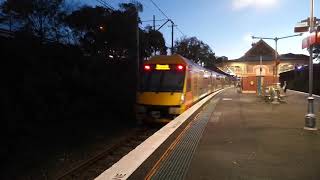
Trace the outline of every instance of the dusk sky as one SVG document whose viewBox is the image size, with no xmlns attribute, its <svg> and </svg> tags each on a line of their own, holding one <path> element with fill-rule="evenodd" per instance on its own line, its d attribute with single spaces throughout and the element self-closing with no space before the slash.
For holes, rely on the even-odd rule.
<svg viewBox="0 0 320 180">
<path fill-rule="evenodd" d="M 296 23 L 301 20 L 305 19 L 310 16 L 310 0 L 215 0 L 157 0 L 153 0 L 178 26 L 181 31 L 188 37 L 194 36 L 208 44 L 216 54 L 218 56 L 226 56 L 230 59 L 239 58 L 250 48 L 253 41 L 251 38 L 252 35 L 266 37 L 280 37 L 294 34 L 293 30 Z M 301 43 L 303 37 L 296 37 L 292 38 L 279 40 L 278 47 L 279 54 L 288 53 L 300 53 L 307 54 L 307 50 L 301 50 Z M 165 18 L 149 0 L 140 0 L 144 7 L 144 11 L 140 15 L 142 20 L 152 20 L 152 15 L 156 15 L 156 19 L 163 19 Z M 165 36 L 167 46 L 171 46 L 171 32 L 170 27 L 166 26 L 160 30 Z M 128 2 L 127 0 L 104 0 L 117 9 L 119 3 Z M 315 16 L 320 18 L 320 6 L 319 1 L 315 0 Z M 92 5 L 100 4 L 93 0 L 80 0 L 84 3 Z M 183 36 L 177 29 L 175 32 L 175 39 L 180 38 Z M 265 41 L 274 48 L 276 44 L 271 39 Z M 143 27 L 152 23 L 142 23 Z M 159 26 L 162 23 L 158 22 Z"/>
</svg>

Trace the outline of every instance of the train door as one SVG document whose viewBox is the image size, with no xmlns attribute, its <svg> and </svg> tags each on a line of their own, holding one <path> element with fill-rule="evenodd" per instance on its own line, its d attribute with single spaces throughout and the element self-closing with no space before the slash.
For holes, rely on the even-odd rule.
<svg viewBox="0 0 320 180">
<path fill-rule="evenodd" d="M 197 95 L 201 98 L 204 93 L 205 89 L 204 82 L 204 72 L 202 71 L 199 72 L 198 81 L 198 85 L 199 89 L 198 93 L 200 93 Z"/>
<path fill-rule="evenodd" d="M 195 102 L 198 98 L 198 76 L 197 78 L 198 74 L 198 73 L 194 71 L 193 71 L 191 76 L 192 84 L 192 89 L 191 87 L 193 96 L 193 102 Z"/>
<path fill-rule="evenodd" d="M 186 87 L 185 98 L 185 102 L 187 106 L 187 108 L 192 105 L 193 99 L 192 84 L 192 73 L 193 73 L 191 69 L 188 69 L 186 76 L 187 80 L 186 78 Z"/>
</svg>

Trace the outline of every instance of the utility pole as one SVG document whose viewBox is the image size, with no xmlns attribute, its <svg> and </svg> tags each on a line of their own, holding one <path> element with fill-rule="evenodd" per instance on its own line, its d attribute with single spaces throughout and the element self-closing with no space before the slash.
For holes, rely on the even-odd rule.
<svg viewBox="0 0 320 180">
<path fill-rule="evenodd" d="M 259 84 L 259 90 L 258 95 L 261 96 L 262 94 L 262 55 L 260 55 L 260 64 L 259 71 L 260 75 L 259 73 L 260 77 L 259 75 L 259 81 L 258 86 Z"/>
<path fill-rule="evenodd" d="M 174 53 L 174 27 L 176 27 L 176 26 L 172 20 L 170 20 L 171 24 L 171 55 L 175 54 Z"/>
<path fill-rule="evenodd" d="M 140 91 L 139 90 L 140 76 L 140 36 L 139 19 L 139 12 L 137 6 L 136 8 L 136 14 L 135 12 L 136 18 L 136 92 Z"/>
<path fill-rule="evenodd" d="M 275 72 L 274 70 L 275 74 L 274 72 L 275 79 L 274 77 L 274 83 L 278 83 L 278 54 L 277 50 L 278 42 L 279 38 L 276 37 L 274 38 L 275 42 L 275 50 L 276 48 L 275 55 Z"/>
<path fill-rule="evenodd" d="M 171 23 L 171 26 L 168 27 L 171 27 L 171 54 L 175 53 L 174 52 L 174 47 L 173 49 L 174 45 L 174 27 L 176 27 L 176 26 L 172 20 L 170 19 L 166 19 L 166 22 L 165 22 L 157 29 L 158 31 L 165 25 L 169 22 Z"/>
<path fill-rule="evenodd" d="M 171 42 L 171 55 L 175 54 L 174 53 L 173 45 L 174 47 L 173 42 L 174 44 L 174 24 L 172 20 L 171 22 L 172 24 L 171 29 L 172 27 L 172 31 L 171 34 L 172 32 L 171 37 L 172 35 Z"/>
<path fill-rule="evenodd" d="M 155 15 L 153 15 L 153 30 L 156 31 L 156 22 Z M 153 52 L 154 54 L 152 55 L 156 56 L 156 51 L 157 51 L 155 47 L 153 50 Z"/>
<path fill-rule="evenodd" d="M 156 26 L 155 21 L 156 21 L 155 19 L 155 15 L 153 15 L 153 29 L 155 32 L 156 28 L 155 30 Z"/>
</svg>

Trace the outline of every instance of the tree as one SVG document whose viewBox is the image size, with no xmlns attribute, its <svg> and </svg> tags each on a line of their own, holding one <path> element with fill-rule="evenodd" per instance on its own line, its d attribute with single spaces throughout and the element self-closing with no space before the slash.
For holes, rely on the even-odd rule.
<svg viewBox="0 0 320 180">
<path fill-rule="evenodd" d="M 314 45 L 313 50 L 313 54 L 314 52 L 313 57 L 315 59 L 320 59 L 320 45 L 318 44 L 316 45 Z"/>
<path fill-rule="evenodd" d="M 35 36 L 40 38 L 42 41 L 46 39 L 58 39 L 62 36 L 61 27 L 62 20 L 65 15 L 65 11 L 63 10 L 64 0 L 7 0 L 2 3 L 0 7 L 3 14 L 4 21 L 10 22 L 12 25 L 12 21 L 19 26 L 22 31 L 30 33 Z"/>
<path fill-rule="evenodd" d="M 219 64 L 223 62 L 228 60 L 228 57 L 224 56 L 219 56 L 221 57 L 217 57 L 216 60 L 215 64 Z"/>
<path fill-rule="evenodd" d="M 156 30 L 153 30 L 152 27 L 148 26 L 150 27 L 146 27 L 146 29 L 143 33 L 144 35 L 142 43 L 142 49 L 144 50 L 143 55 L 145 57 L 149 57 L 153 55 L 155 52 L 155 54 L 166 55 L 167 53 L 167 48 L 165 44 L 165 40 L 162 33 Z"/>
<path fill-rule="evenodd" d="M 136 9 L 140 12 L 143 8 L 141 4 L 137 3 L 125 3 L 119 5 L 119 10 L 112 10 L 102 7 L 93 7 L 85 6 L 73 12 L 65 19 L 67 24 L 72 28 L 74 32 L 79 38 L 80 44 L 87 54 L 98 56 L 104 56 L 105 59 L 115 61 L 129 58 L 134 59 L 136 47 L 136 36 L 137 26 Z M 151 56 L 152 52 L 156 51 L 161 54 L 165 54 L 166 50 L 165 43 L 163 36 L 159 31 L 154 31 L 150 29 L 144 30 L 139 29 L 140 33 L 140 38 L 141 54 L 142 58 Z"/>
<path fill-rule="evenodd" d="M 203 41 L 199 40 L 195 37 L 191 37 L 189 38 L 185 37 L 175 42 L 175 47 L 174 45 L 175 52 L 193 61 L 198 64 L 210 67 L 210 66 L 214 66 L 216 59 L 215 54 L 212 50 L 209 45 L 205 44 Z"/>
<path fill-rule="evenodd" d="M 143 6 L 140 2 L 134 1 L 131 3 L 123 3 L 119 4 L 120 10 L 123 11 L 127 12 L 131 14 L 134 14 L 136 11 L 141 12 L 143 11 Z"/>
<path fill-rule="evenodd" d="M 113 60 L 118 60 L 129 57 L 129 50 L 135 47 L 136 19 L 132 14 L 130 8 L 128 11 L 124 10 L 117 10 L 113 11 L 109 9 L 102 7 L 93 7 L 85 6 L 69 15 L 66 19 L 66 23 L 72 28 L 74 33 L 78 36 L 80 43 L 85 52 L 91 55 L 98 56 L 103 56 L 108 59 Z"/>
</svg>

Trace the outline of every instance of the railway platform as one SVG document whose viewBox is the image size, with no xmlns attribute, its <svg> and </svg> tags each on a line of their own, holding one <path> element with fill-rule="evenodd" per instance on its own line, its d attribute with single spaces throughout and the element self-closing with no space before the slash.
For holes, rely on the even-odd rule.
<svg viewBox="0 0 320 180">
<path fill-rule="evenodd" d="M 299 93 L 292 91 L 287 91 L 286 102 L 279 104 L 266 103 L 263 99 L 251 94 L 240 94 L 233 87 L 216 94 L 202 109 L 175 137 L 170 144 L 154 157 L 148 159 L 129 176 L 124 173 L 117 173 L 115 177 L 119 179 L 190 179 L 244 180 L 303 179 L 308 179 L 313 180 L 320 179 L 320 131 L 309 131 L 303 130 L 304 124 L 304 117 L 307 107 L 306 94 Z M 317 117 L 319 117 L 319 98 L 315 99 L 315 108 Z M 101 178 L 106 177 L 102 173 Z"/>
</svg>

